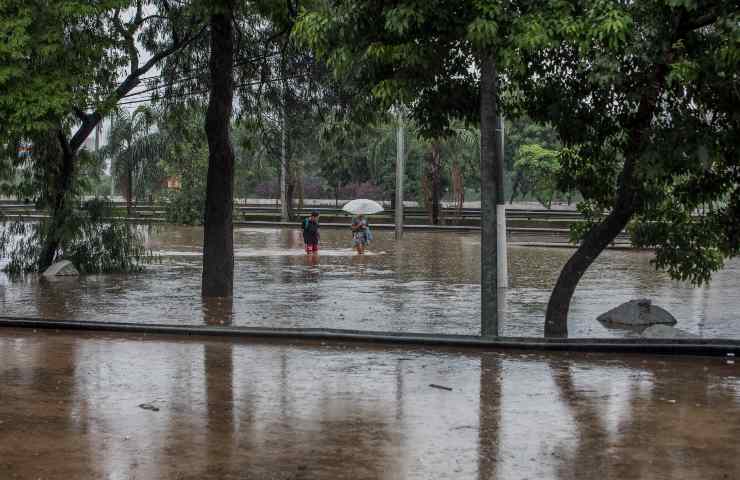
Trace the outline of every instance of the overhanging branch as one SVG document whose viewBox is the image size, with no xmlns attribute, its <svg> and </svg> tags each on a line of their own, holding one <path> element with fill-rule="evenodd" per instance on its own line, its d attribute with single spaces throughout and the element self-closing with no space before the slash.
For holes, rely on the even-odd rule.
<svg viewBox="0 0 740 480">
<path fill-rule="evenodd" d="M 75 153 L 101 120 L 104 114 L 119 100 L 128 93 L 140 83 L 140 77 L 146 73 L 159 62 L 168 56 L 185 47 L 201 35 L 206 30 L 204 25 L 198 32 L 185 38 L 182 42 L 175 42 L 169 47 L 152 56 L 145 64 L 131 71 L 123 81 L 102 103 L 92 114 L 86 114 L 82 124 L 75 133 L 69 143 L 69 148 Z"/>
</svg>

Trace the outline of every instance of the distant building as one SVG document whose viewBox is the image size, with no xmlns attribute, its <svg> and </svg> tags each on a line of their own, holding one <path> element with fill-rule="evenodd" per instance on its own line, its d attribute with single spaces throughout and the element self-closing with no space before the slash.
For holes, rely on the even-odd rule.
<svg viewBox="0 0 740 480">
<path fill-rule="evenodd" d="M 180 190 L 181 188 L 181 180 L 179 175 L 174 175 L 176 176 L 170 176 L 165 178 L 164 183 L 166 188 L 172 190 Z"/>
</svg>

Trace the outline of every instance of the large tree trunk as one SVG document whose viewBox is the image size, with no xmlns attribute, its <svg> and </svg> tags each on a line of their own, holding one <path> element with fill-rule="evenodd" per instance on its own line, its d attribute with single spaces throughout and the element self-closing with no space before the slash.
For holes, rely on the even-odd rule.
<svg viewBox="0 0 740 480">
<path fill-rule="evenodd" d="M 232 68 L 234 56 L 233 34 L 232 27 L 233 4 L 227 0 L 210 16 L 210 30 L 211 44 L 209 66 L 211 84 L 205 126 L 209 149 L 209 161 L 207 181 L 204 231 L 202 294 L 205 297 L 231 297 L 233 293 L 234 258 L 233 253 L 233 181 L 234 155 L 230 139 L 230 123 L 234 90 Z"/>
<path fill-rule="evenodd" d="M 49 267 L 54 261 L 62 242 L 62 231 L 70 208 L 68 196 L 71 191 L 74 176 L 75 152 L 71 149 L 63 132 L 60 131 L 57 136 L 61 148 L 55 159 L 58 164 L 53 167 L 49 168 L 50 174 L 49 208 L 50 218 L 38 262 L 38 270 L 42 271 Z"/>
<path fill-rule="evenodd" d="M 481 145 L 480 164 L 481 186 L 481 336 L 498 336 L 498 319 L 497 236 L 497 202 L 499 197 L 497 177 L 499 169 L 498 162 L 503 162 L 503 158 L 499 158 L 501 137 L 496 130 L 499 108 L 497 98 L 497 69 L 495 59 L 492 53 L 484 52 L 480 59 L 481 76 L 480 85 L 480 115 Z"/>
</svg>

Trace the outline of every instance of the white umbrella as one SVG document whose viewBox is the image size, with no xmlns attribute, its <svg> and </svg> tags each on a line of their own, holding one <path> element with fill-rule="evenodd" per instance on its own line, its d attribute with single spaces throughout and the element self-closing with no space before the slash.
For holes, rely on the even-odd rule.
<svg viewBox="0 0 740 480">
<path fill-rule="evenodd" d="M 384 210 L 382 206 L 377 202 L 367 199 L 356 199 L 349 202 L 343 206 L 342 210 L 355 215 L 368 215 L 378 213 Z"/>
</svg>

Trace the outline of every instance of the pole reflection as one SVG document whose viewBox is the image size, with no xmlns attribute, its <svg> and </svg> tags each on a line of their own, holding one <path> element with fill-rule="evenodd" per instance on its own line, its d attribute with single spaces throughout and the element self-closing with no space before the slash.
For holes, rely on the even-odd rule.
<svg viewBox="0 0 740 480">
<path fill-rule="evenodd" d="M 497 478 L 497 467 L 499 460 L 499 434 L 502 420 L 501 407 L 503 390 L 500 359 L 492 354 L 481 354 L 480 361 L 479 413 L 478 444 L 478 480 L 491 480 Z"/>
</svg>

